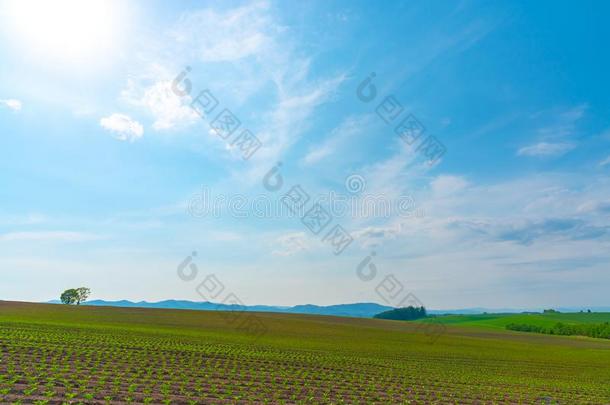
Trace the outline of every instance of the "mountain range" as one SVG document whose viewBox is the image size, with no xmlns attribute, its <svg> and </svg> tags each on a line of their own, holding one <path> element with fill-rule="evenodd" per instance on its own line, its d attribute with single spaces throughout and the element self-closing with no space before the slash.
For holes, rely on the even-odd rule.
<svg viewBox="0 0 610 405">
<path fill-rule="evenodd" d="M 378 313 L 393 309 L 393 307 L 372 303 L 364 303 L 344 304 L 327 306 L 309 305 L 298 305 L 290 307 L 261 305 L 245 306 L 207 302 L 198 302 L 183 300 L 167 300 L 156 302 L 151 302 L 143 301 L 135 302 L 127 300 L 114 301 L 96 300 L 90 300 L 81 305 L 99 306 L 130 307 L 176 309 L 203 310 L 214 311 L 218 310 L 223 311 L 239 310 L 257 312 L 294 313 L 339 316 L 369 318 Z M 53 300 L 48 302 L 58 304 L 60 300 Z"/>
<path fill-rule="evenodd" d="M 81 305 L 101 306 L 155 308 L 172 309 L 205 310 L 211 311 L 220 310 L 225 311 L 238 310 L 258 312 L 293 313 L 353 317 L 370 318 L 377 314 L 394 308 L 390 306 L 381 305 L 376 303 L 358 303 L 321 306 L 310 304 L 291 306 L 276 306 L 262 305 L 244 306 L 207 302 L 199 302 L 184 300 L 167 300 L 156 302 L 141 301 L 137 302 L 126 300 L 113 301 L 99 300 L 90 300 Z M 442 310 L 427 309 L 429 314 L 467 314 L 500 313 L 541 312 L 543 308 L 516 309 L 512 308 L 485 308 L 477 307 L 473 308 Z M 561 312 L 576 312 L 589 309 L 594 312 L 610 312 L 610 307 L 560 307 L 555 309 Z M 60 304 L 60 300 L 52 300 L 47 303 Z"/>
</svg>

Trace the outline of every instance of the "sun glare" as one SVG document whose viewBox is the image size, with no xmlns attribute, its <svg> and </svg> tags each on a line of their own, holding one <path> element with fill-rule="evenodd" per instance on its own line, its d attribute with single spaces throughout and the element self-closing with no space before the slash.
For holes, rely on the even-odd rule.
<svg viewBox="0 0 610 405">
<path fill-rule="evenodd" d="M 42 57 L 50 61 L 56 61 L 60 60 L 72 63 L 95 62 L 107 55 L 115 48 L 118 41 L 118 22 L 120 14 L 114 1 L 92 0 L 10 0 L 5 5 L 5 14 L 11 27 L 11 35 L 14 40 L 14 45 L 38 57 Z"/>
</svg>

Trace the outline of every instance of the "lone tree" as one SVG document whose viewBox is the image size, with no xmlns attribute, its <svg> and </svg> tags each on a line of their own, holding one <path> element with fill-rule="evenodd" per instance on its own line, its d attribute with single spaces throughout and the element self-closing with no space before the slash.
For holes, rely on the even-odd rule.
<svg viewBox="0 0 610 405">
<path fill-rule="evenodd" d="M 74 304 L 79 305 L 83 302 L 86 301 L 90 294 L 91 290 L 85 287 L 82 287 L 74 289 L 69 289 L 63 292 L 60 298 L 61 302 L 68 305 L 72 305 Z"/>
</svg>

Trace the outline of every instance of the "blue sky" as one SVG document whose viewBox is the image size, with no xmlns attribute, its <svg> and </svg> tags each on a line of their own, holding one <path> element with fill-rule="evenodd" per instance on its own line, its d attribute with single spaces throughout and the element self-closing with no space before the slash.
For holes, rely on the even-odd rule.
<svg viewBox="0 0 610 405">
<path fill-rule="evenodd" d="M 610 250 L 610 141 L 609 54 L 605 51 L 610 29 L 603 19 L 610 7 L 604 2 L 372 2 L 95 2 L 86 7 L 66 0 L 41 3 L 0 1 L 0 299 L 41 301 L 56 298 L 64 288 L 86 285 L 93 290 L 92 298 L 161 300 L 171 298 L 201 300 L 195 286 L 178 278 L 175 267 L 194 250 L 200 277 L 212 273 L 244 303 L 290 305 L 305 303 L 328 304 L 362 301 L 387 303 L 378 288 L 390 275 L 429 308 L 575 306 L 607 305 Z M 315 200 L 334 193 L 357 204 L 369 196 L 392 202 L 411 200 L 408 211 L 381 215 L 334 215 L 328 228 L 316 236 L 298 218 L 276 213 L 261 215 L 260 204 L 282 208 L 281 197 L 298 183 Z M 209 126 L 224 107 L 242 121 L 238 133 L 247 127 L 262 144 L 248 160 Z M 401 119 L 411 113 L 426 129 L 421 139 L 410 146 L 379 116 L 376 108 L 390 95 L 402 105 Z M 218 215 L 204 215 L 195 208 L 204 192 L 217 199 L 244 201 L 237 216 L 225 202 Z M 333 225 L 341 225 L 354 240 L 339 256 L 322 238 Z M 206 88 L 220 105 L 202 120 L 189 105 Z M 443 144 L 447 152 L 432 164 L 416 146 L 431 134 Z M 284 184 L 280 191 L 266 190 L 262 179 L 278 161 Z M 373 72 L 377 97 L 368 103 L 357 98 L 357 87 Z M 372 251 L 377 278 L 366 282 L 357 277 L 356 268 Z M 188 65 L 191 95 L 180 96 L 172 90 L 172 82 Z M 355 176 L 363 187 L 357 194 L 345 187 L 348 176 Z"/>
</svg>

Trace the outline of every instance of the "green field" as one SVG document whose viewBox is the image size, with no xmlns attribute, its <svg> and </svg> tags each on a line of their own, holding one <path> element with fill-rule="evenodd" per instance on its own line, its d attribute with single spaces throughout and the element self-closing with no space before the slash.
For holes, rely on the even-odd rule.
<svg viewBox="0 0 610 405">
<path fill-rule="evenodd" d="M 447 315 L 434 317 L 418 321 L 427 323 L 432 322 L 440 322 L 446 325 L 475 326 L 490 328 L 505 329 L 506 325 L 512 323 L 525 324 L 550 327 L 559 322 L 566 324 L 584 324 L 591 323 L 598 324 L 606 322 L 610 322 L 610 313 L 533 313 L 523 314 L 492 314 L 470 315 Z"/>
<path fill-rule="evenodd" d="M 610 342 L 599 339 L 564 337 L 519 333 L 486 327 L 449 325 L 443 330 L 429 329 L 422 323 L 303 315 L 261 313 L 255 314 L 265 326 L 266 333 L 256 339 L 227 323 L 226 314 L 216 312 L 73 306 L 0 302 L 0 403 L 114 403 L 221 404 L 248 403 L 269 404 L 296 403 L 328 404 L 355 403 L 472 404 L 513 403 L 610 404 Z"/>
</svg>

